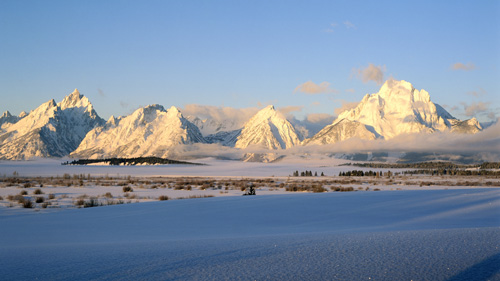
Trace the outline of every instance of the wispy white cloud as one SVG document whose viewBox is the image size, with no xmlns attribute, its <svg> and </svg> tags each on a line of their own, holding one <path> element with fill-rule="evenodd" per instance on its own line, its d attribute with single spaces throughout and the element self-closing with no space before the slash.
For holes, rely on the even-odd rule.
<svg viewBox="0 0 500 281">
<path fill-rule="evenodd" d="M 342 104 L 340 108 L 336 108 L 334 111 L 335 114 L 338 115 L 344 112 L 345 111 L 349 110 L 356 107 L 359 103 L 360 102 L 349 102 L 344 100 L 340 100 L 341 104 Z"/>
<path fill-rule="evenodd" d="M 106 96 L 102 89 L 99 88 L 97 89 L 99 96 L 103 97 L 107 97 Z"/>
<path fill-rule="evenodd" d="M 452 70 L 459 70 L 470 71 L 475 69 L 477 67 L 474 64 L 470 63 L 464 64 L 460 62 L 454 63 L 451 67 Z"/>
<path fill-rule="evenodd" d="M 330 33 L 334 32 L 335 28 L 339 25 L 336 23 L 331 23 L 329 27 L 324 30 L 326 33 Z"/>
<path fill-rule="evenodd" d="M 311 95 L 317 94 L 328 93 L 333 93 L 337 92 L 337 90 L 330 88 L 330 83 L 325 81 L 326 82 L 321 82 L 319 85 L 309 80 L 309 81 L 299 85 L 295 88 L 294 92 L 300 92 Z"/>
<path fill-rule="evenodd" d="M 380 85 L 381 84 L 383 83 L 384 79 L 384 73 L 386 69 L 385 65 L 381 66 L 375 66 L 374 64 L 370 63 L 367 67 L 363 68 L 356 69 L 355 67 L 353 70 L 353 74 L 359 79 L 363 81 L 363 83 L 366 83 L 370 81 L 373 81 Z"/>
<path fill-rule="evenodd" d="M 278 111 L 285 115 L 287 115 L 291 113 L 292 112 L 300 112 L 305 107 L 303 106 L 287 106 L 283 107 L 277 108 Z"/>
<path fill-rule="evenodd" d="M 471 91 L 467 92 L 467 94 L 473 96 L 478 97 L 486 95 L 487 93 L 483 88 L 479 88 L 479 90 L 477 91 Z"/>
<path fill-rule="evenodd" d="M 356 26 L 352 23 L 351 22 L 346 20 L 346 21 L 343 22 L 344 26 L 349 29 L 356 29 Z"/>
<path fill-rule="evenodd" d="M 482 102 L 479 102 L 475 103 L 466 104 L 468 103 L 462 103 L 463 107 L 464 107 L 465 115 L 469 117 L 473 117 L 478 115 L 479 114 L 487 112 L 489 107 L 487 103 Z"/>
<path fill-rule="evenodd" d="M 327 33 L 331 33 L 335 32 L 336 29 L 339 28 L 339 24 L 335 22 L 333 22 L 323 31 Z M 351 22 L 347 20 L 346 20 L 342 22 L 342 24 L 345 28 L 346 29 L 356 29 L 357 27 Z"/>
<path fill-rule="evenodd" d="M 350 89 L 346 89 L 345 92 L 351 93 L 355 93 L 355 89 L 351 88 Z"/>
<path fill-rule="evenodd" d="M 290 115 L 286 117 L 302 135 L 306 138 L 311 137 L 322 129 L 326 126 L 332 123 L 336 117 L 330 114 L 324 113 L 313 113 L 307 115 L 303 120 L 299 120 L 293 116 Z"/>
<path fill-rule="evenodd" d="M 243 108 L 239 109 L 230 107 L 220 106 L 213 106 L 194 104 L 189 104 L 184 106 L 182 110 L 183 115 L 187 116 L 191 115 L 204 119 L 210 118 L 216 121 L 222 122 L 226 120 L 232 120 L 236 126 L 241 126 L 253 116 L 260 109 L 256 107 Z"/>
<path fill-rule="evenodd" d="M 311 123 L 318 123 L 329 124 L 333 122 L 333 121 L 336 117 L 333 115 L 325 113 L 310 113 L 312 114 L 308 114 L 305 119 L 306 120 Z"/>
</svg>

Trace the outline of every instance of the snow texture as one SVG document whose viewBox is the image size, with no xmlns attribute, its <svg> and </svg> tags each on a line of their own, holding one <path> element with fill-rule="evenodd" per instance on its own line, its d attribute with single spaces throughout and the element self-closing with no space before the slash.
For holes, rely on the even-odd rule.
<svg viewBox="0 0 500 281">
<path fill-rule="evenodd" d="M 135 280 L 398 280 L 500 280 L 500 191 L 496 189 L 473 189 L 465 190 L 353 192 L 349 193 L 297 194 L 274 196 L 253 196 L 167 201 L 72 210 L 51 213 L 17 214 L 0 214 L 2 229 L 0 233 L 0 276 L 6 280 L 107 280 L 112 279 Z"/>
</svg>

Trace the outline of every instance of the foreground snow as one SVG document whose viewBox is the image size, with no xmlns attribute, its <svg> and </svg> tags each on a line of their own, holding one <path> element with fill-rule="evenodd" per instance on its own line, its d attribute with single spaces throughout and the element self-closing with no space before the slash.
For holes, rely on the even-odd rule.
<svg viewBox="0 0 500 281">
<path fill-rule="evenodd" d="M 0 249 L 0 275 L 2 279 L 83 280 L 125 279 L 132 280 L 172 279 L 211 280 L 231 279 L 252 280 L 443 280 L 500 280 L 500 189 L 471 189 L 467 190 L 447 190 L 362 192 L 225 197 L 155 202 L 72 210 L 50 213 L 22 213 L 0 216 Z"/>
</svg>

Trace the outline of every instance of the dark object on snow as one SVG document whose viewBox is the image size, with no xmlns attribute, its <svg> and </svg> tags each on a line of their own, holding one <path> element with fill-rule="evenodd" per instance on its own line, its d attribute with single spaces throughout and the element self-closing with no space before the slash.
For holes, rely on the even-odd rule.
<svg viewBox="0 0 500 281">
<path fill-rule="evenodd" d="M 249 188 L 249 189 L 246 193 L 242 194 L 245 196 L 246 195 L 256 195 L 256 193 L 253 185 L 252 184 Z"/>
</svg>

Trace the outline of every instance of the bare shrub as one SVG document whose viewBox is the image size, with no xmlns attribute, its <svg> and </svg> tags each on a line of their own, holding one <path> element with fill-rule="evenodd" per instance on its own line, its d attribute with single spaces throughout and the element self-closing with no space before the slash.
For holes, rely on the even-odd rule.
<svg viewBox="0 0 500 281">
<path fill-rule="evenodd" d="M 341 192 L 349 192 L 354 191 L 354 188 L 352 187 L 342 187 L 338 186 L 336 187 L 332 187 L 332 191 Z"/>
<path fill-rule="evenodd" d="M 162 201 L 169 200 L 169 197 L 165 195 L 162 195 L 158 197 L 158 200 Z"/>
<path fill-rule="evenodd" d="M 28 193 L 28 192 L 24 190 L 20 192 L 20 195 L 27 195 Z"/>
<path fill-rule="evenodd" d="M 34 207 L 32 201 L 28 199 L 24 199 L 22 203 L 21 203 L 24 209 L 25 208 L 32 208 Z"/>
<path fill-rule="evenodd" d="M 34 190 L 33 193 L 33 194 L 38 195 L 43 194 L 43 191 L 42 193 L 41 189 L 38 188 Z"/>
<path fill-rule="evenodd" d="M 102 206 L 102 204 L 100 204 L 97 198 L 93 197 L 92 197 L 90 198 L 88 199 L 90 200 L 86 200 L 83 205 L 84 208 L 88 208 L 93 207 Z"/>
<path fill-rule="evenodd" d="M 55 195 L 51 193 L 51 194 L 48 195 L 48 199 L 55 199 Z"/>
<path fill-rule="evenodd" d="M 108 192 L 104 194 L 104 197 L 109 198 L 113 198 L 113 195 L 109 192 Z"/>
<path fill-rule="evenodd" d="M 44 198 L 44 197 L 39 196 L 41 197 L 36 197 L 35 202 L 38 203 L 43 203 L 45 201 Z"/>
<path fill-rule="evenodd" d="M 122 188 L 123 192 L 127 193 L 125 192 L 133 192 L 133 191 L 132 187 L 128 186 L 125 186 Z"/>
<path fill-rule="evenodd" d="M 77 206 L 83 206 L 85 204 L 85 200 L 83 198 L 81 198 L 79 199 L 75 202 L 76 207 Z"/>
</svg>

